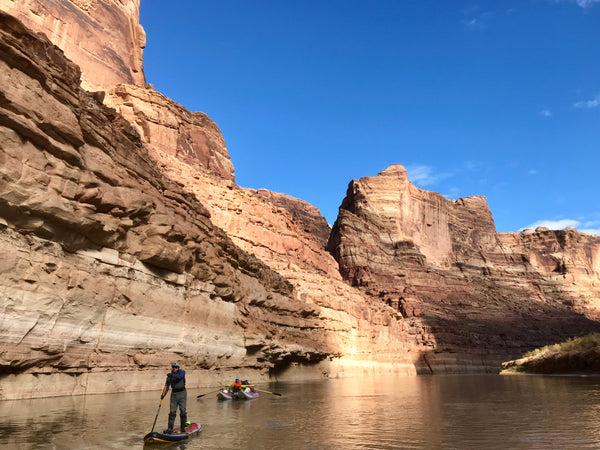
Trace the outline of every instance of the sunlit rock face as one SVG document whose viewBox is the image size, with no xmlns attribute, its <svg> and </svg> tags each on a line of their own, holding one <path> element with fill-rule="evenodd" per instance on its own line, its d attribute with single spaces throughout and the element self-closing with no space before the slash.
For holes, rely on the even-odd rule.
<svg viewBox="0 0 600 450">
<path fill-rule="evenodd" d="M 234 180 L 234 169 L 218 126 L 203 113 L 191 112 L 155 91 L 150 86 L 147 90 L 143 68 L 142 50 L 145 46 L 145 33 L 139 22 L 139 0 L 55 0 L 51 1 L 31 0 L 0 0 L 0 9 L 18 18 L 31 29 L 44 34 L 81 68 L 82 76 L 82 86 L 91 91 L 106 91 L 104 103 L 115 108 L 136 128 L 144 143 L 151 143 L 153 148 L 169 153 L 190 164 L 197 164 L 227 179 Z"/>
<path fill-rule="evenodd" d="M 158 159 L 162 155 L 171 156 L 184 163 L 203 168 L 226 180 L 235 180 L 234 169 L 219 127 L 205 114 L 200 112 L 192 112 L 152 89 L 146 89 L 130 85 L 119 85 L 108 90 L 104 103 L 113 107 L 135 127 L 144 142 Z"/>
<path fill-rule="evenodd" d="M 48 41 L 27 31 L 17 20 L 1 14 L 0 26 L 0 221 L 3 256 L 0 266 L 0 348 L 3 398 L 156 388 L 155 368 L 161 375 L 167 362 L 179 358 L 190 371 L 191 386 L 200 383 L 193 370 L 247 367 L 265 376 L 285 358 L 318 362 L 334 352 L 324 336 L 311 333 L 319 309 L 297 300 L 290 283 L 238 247 L 210 221 L 208 211 L 181 186 L 163 176 L 129 123 L 79 88 L 79 69 Z M 43 378 L 54 388 L 50 392 L 38 374 L 58 374 L 53 378 Z M 143 370 L 133 378 L 119 377 L 119 372 Z"/>
<path fill-rule="evenodd" d="M 563 230 L 550 230 L 543 228 L 510 233 L 500 233 L 498 237 L 500 244 L 511 261 L 520 262 L 515 266 L 525 271 L 536 272 L 541 276 L 540 287 L 545 298 L 554 298 L 578 312 L 596 320 L 600 319 L 600 238 L 595 235 L 578 232 L 573 226 Z"/>
<path fill-rule="evenodd" d="M 336 263 L 302 222 L 253 191 L 241 189 L 230 180 L 153 149 L 162 159 L 154 159 L 133 127 L 123 117 L 101 103 L 102 96 L 81 90 L 79 68 L 45 37 L 33 34 L 15 19 L 0 12 L 0 241 L 4 256 L 0 262 L 0 387 L 0 399 L 154 389 L 164 381 L 164 366 L 177 358 L 188 371 L 188 387 L 223 383 L 235 373 L 257 380 L 292 377 L 306 369 L 314 377 L 387 372 L 413 373 L 420 343 L 395 309 L 369 298 L 343 282 L 335 269 Z M 212 219 L 200 201 L 207 201 L 220 225 L 230 223 L 239 233 L 229 237 Z M 233 221 L 243 207 L 245 222 Z"/>
<path fill-rule="evenodd" d="M 0 8 L 12 11 L 37 30 L 45 33 L 82 67 L 85 89 L 107 91 L 90 95 L 79 88 L 80 70 L 55 47 L 3 15 L 0 31 L 0 242 L 5 257 L 0 262 L 0 398 L 154 389 L 164 381 L 164 365 L 177 358 L 187 367 L 189 387 L 229 382 L 232 375 L 261 380 L 386 373 L 498 371 L 501 363 L 535 347 L 597 329 L 599 238 L 572 230 L 497 233 L 485 197 L 471 197 L 454 201 L 412 186 L 402 166 L 392 166 L 378 176 L 352 181 L 329 239 L 329 226 L 314 206 L 288 195 L 237 186 L 227 147 L 218 126 L 203 113 L 191 112 L 145 85 L 141 68 L 142 29 L 137 24 L 139 1 L 0 1 Z"/>
<path fill-rule="evenodd" d="M 293 218 L 304 224 L 305 231 L 315 236 L 324 248 L 327 243 L 331 229 L 330 226 L 317 208 L 307 202 L 282 193 L 275 192 L 264 189 L 259 189 L 254 192 L 258 195 L 274 205 L 282 207 L 291 214 Z"/>
<path fill-rule="evenodd" d="M 512 233 L 497 233 L 487 203 L 482 196 L 449 201 L 437 193 L 420 190 L 410 183 L 403 167 L 395 164 L 375 177 L 366 177 L 351 182 L 327 246 L 339 262 L 341 274 L 361 290 L 398 309 L 409 322 L 426 331 L 423 335 L 432 351 L 424 355 L 422 371 L 496 371 L 501 362 L 532 348 L 598 330 L 599 265 L 600 238 L 573 230 Z"/>
<path fill-rule="evenodd" d="M 313 233 L 313 226 L 323 223 L 315 217 L 316 211 L 304 202 L 288 196 L 266 193 L 240 187 L 230 180 L 223 179 L 197 166 L 185 163 L 170 155 L 155 151 L 158 163 L 164 173 L 195 195 L 210 212 L 212 222 L 224 230 L 234 243 L 246 252 L 255 256 L 292 284 L 296 297 L 303 302 L 296 305 L 274 306 L 285 314 L 294 312 L 303 316 L 313 309 L 318 312 L 309 331 L 314 339 L 323 342 L 330 353 L 327 365 L 311 365 L 310 361 L 292 360 L 290 366 L 270 373 L 278 379 L 305 378 L 391 373 L 403 373 L 414 374 L 423 347 L 420 329 L 413 327 L 409 328 L 397 310 L 349 285 L 341 279 L 336 261 L 324 248 L 318 233 Z M 278 332 L 293 337 L 297 332 L 285 324 Z M 268 200 L 274 197 L 283 199 L 275 204 Z M 260 332 L 256 332 L 256 341 L 261 342 Z M 248 328 L 254 328 L 257 324 L 249 321 Z"/>
<path fill-rule="evenodd" d="M 145 87 L 142 57 L 142 51 L 145 46 L 145 33 L 139 22 L 139 0 L 0 0 L 0 9 L 20 19 L 25 25 L 34 30 L 45 34 L 52 42 L 63 50 L 68 58 L 77 63 L 82 71 L 82 86 L 90 91 L 105 90 L 119 83 L 132 84 Z"/>
</svg>

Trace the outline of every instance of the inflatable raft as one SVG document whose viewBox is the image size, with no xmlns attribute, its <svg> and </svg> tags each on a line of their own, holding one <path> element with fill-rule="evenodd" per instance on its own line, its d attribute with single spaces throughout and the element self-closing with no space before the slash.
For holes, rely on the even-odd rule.
<svg viewBox="0 0 600 450">
<path fill-rule="evenodd" d="M 220 390 L 216 397 L 220 400 L 233 400 L 237 399 L 242 400 L 249 400 L 255 398 L 259 398 L 260 394 L 252 388 L 246 387 L 236 392 L 232 392 L 229 388 Z"/>
<path fill-rule="evenodd" d="M 233 392 L 227 388 L 220 390 L 216 397 L 220 400 L 230 400 L 239 399 L 244 400 L 258 398 L 260 393 L 249 387 L 245 387 L 239 391 Z"/>
<path fill-rule="evenodd" d="M 237 398 L 242 400 L 258 398 L 260 393 L 249 387 L 246 387 L 235 393 L 235 394 Z"/>
<path fill-rule="evenodd" d="M 220 400 L 231 400 L 235 398 L 234 393 L 229 391 L 228 389 L 222 389 L 222 390 L 218 392 L 217 397 Z"/>
</svg>

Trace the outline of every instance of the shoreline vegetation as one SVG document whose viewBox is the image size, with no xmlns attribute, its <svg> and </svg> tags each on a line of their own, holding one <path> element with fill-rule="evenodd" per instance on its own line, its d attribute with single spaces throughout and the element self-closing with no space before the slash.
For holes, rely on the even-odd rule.
<svg viewBox="0 0 600 450">
<path fill-rule="evenodd" d="M 504 362 L 500 374 L 600 374 L 600 333 L 595 333 L 570 339 L 563 342 L 538 348 L 524 354 L 522 358 Z"/>
</svg>

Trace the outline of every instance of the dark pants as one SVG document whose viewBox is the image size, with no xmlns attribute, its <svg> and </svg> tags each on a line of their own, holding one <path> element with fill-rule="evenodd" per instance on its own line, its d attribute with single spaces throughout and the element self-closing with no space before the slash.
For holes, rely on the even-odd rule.
<svg viewBox="0 0 600 450">
<path fill-rule="evenodd" d="M 179 406 L 181 426 L 181 431 L 184 432 L 185 424 L 187 420 L 186 403 L 187 393 L 185 389 L 183 391 L 177 392 L 172 392 L 170 402 L 170 412 L 168 418 L 168 429 L 172 430 L 174 426 L 176 415 L 177 409 Z"/>
</svg>

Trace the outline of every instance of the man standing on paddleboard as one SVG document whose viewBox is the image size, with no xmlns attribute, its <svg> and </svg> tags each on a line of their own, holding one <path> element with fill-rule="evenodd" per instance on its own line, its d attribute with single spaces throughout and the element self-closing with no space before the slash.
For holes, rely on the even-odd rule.
<svg viewBox="0 0 600 450">
<path fill-rule="evenodd" d="M 185 371 L 180 368 L 179 362 L 173 362 L 171 373 L 167 374 L 166 389 L 161 397 L 161 401 L 167 393 L 170 387 L 172 390 L 170 404 L 170 412 L 168 418 L 168 429 L 163 432 L 165 433 L 173 433 L 173 430 L 178 406 L 179 407 L 181 427 L 180 433 L 185 433 L 187 418 L 186 406 L 187 394 L 185 384 Z"/>
</svg>

